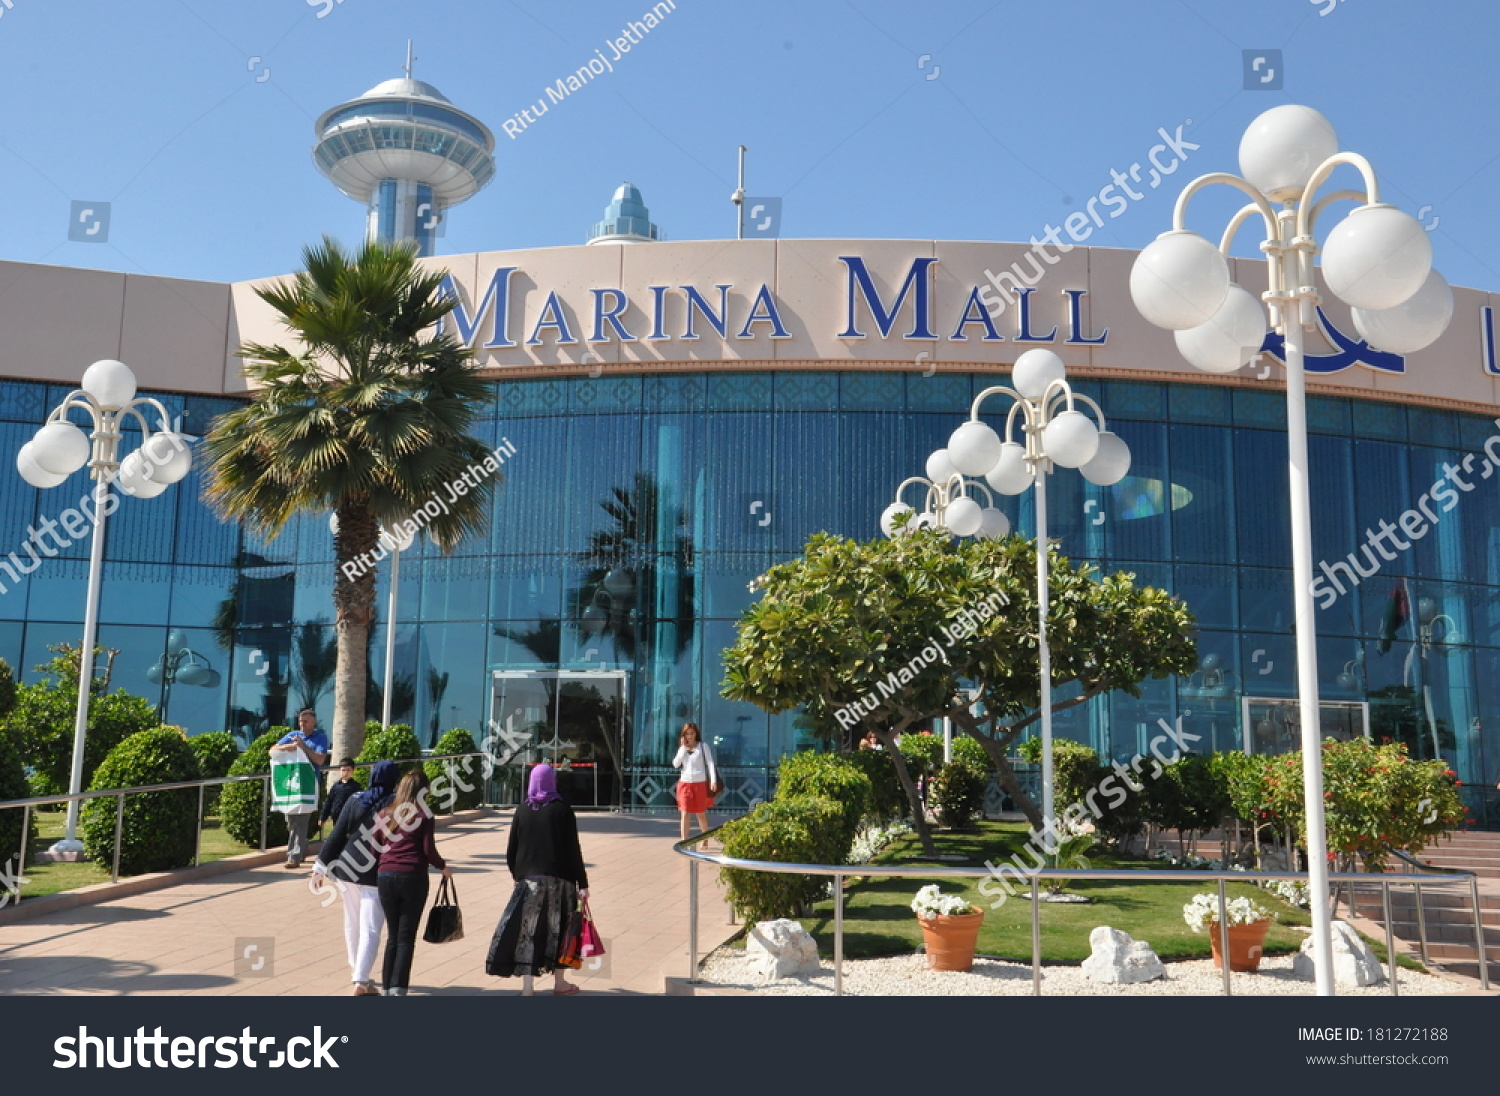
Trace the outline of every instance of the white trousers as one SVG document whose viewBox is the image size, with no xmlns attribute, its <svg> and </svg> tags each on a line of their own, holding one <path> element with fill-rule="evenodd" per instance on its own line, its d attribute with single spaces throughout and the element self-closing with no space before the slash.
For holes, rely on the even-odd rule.
<svg viewBox="0 0 1500 1096">
<path fill-rule="evenodd" d="M 348 961 L 352 972 L 352 983 L 368 982 L 379 948 L 384 917 L 377 888 L 349 883 L 341 884 L 344 909 L 344 923 Z"/>
</svg>

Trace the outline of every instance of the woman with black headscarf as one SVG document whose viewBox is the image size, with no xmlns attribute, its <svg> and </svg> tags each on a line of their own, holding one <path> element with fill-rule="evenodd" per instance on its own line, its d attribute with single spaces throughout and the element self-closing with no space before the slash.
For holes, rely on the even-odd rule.
<svg viewBox="0 0 1500 1096">
<path fill-rule="evenodd" d="M 377 836 L 375 820 L 380 810 L 390 802 L 401 773 L 395 761 L 380 761 L 371 769 L 370 788 L 351 797 L 339 814 L 333 832 L 320 851 L 314 870 L 314 890 L 321 889 L 323 876 L 332 876 L 343 897 L 346 946 L 355 995 L 380 995 L 370 977 L 379 946 L 384 917 L 376 880 L 381 843 Z"/>
<path fill-rule="evenodd" d="M 554 972 L 554 995 L 568 995 L 579 992 L 579 987 L 565 979 L 566 968 L 556 964 L 563 931 L 581 899 L 588 896 L 588 882 L 581 852 L 575 815 L 557 791 L 555 771 L 549 764 L 539 764 L 531 770 L 525 803 L 517 807 L 511 824 L 506 861 L 516 885 L 492 939 L 486 963 L 487 973 L 500 977 L 523 976 L 522 996 L 534 995 L 533 978 L 548 972 Z"/>
</svg>

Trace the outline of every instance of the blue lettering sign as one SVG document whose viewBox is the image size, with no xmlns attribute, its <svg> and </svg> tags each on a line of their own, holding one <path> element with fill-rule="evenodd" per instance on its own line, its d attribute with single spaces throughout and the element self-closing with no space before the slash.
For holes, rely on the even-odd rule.
<svg viewBox="0 0 1500 1096">
<path fill-rule="evenodd" d="M 886 309 L 861 257 L 839 256 L 848 268 L 847 321 L 846 329 L 839 334 L 839 338 L 860 339 L 867 337 L 858 329 L 856 291 L 862 294 L 882 337 L 887 338 L 909 294 L 914 296 L 914 320 L 912 328 L 903 337 L 910 340 L 934 340 L 938 338 L 930 327 L 930 270 L 938 261 L 934 258 L 918 258 L 914 260 L 891 308 Z"/>
</svg>

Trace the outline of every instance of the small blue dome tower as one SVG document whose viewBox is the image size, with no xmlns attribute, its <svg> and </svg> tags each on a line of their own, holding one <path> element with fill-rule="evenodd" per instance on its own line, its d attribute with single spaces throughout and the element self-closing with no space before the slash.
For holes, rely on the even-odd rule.
<svg viewBox="0 0 1500 1096">
<path fill-rule="evenodd" d="M 604 213 L 604 219 L 591 227 L 588 244 L 609 243 L 651 242 L 661 239 L 658 227 L 650 221 L 649 211 L 644 204 L 639 189 L 627 180 L 618 187 Z"/>
</svg>

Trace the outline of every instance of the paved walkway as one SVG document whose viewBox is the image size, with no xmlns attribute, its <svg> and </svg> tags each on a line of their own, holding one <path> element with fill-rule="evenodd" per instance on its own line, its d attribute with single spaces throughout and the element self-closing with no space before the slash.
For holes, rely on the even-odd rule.
<svg viewBox="0 0 1500 1096">
<path fill-rule="evenodd" d="M 230 873 L 106 903 L 58 911 L 0 927 L 0 994 L 169 995 L 344 995 L 350 992 L 339 899 L 324 908 L 308 888 L 308 871 L 288 872 L 278 864 Z M 664 975 L 684 977 L 688 963 L 687 861 L 670 850 L 678 834 L 678 818 L 579 813 L 579 825 L 591 886 L 591 907 L 608 950 L 607 966 L 570 975 L 592 994 L 662 994 Z M 472 995 L 517 992 L 520 979 L 496 979 L 482 970 L 488 942 L 513 886 L 504 861 L 509 812 L 476 815 L 438 831 L 438 847 L 454 868 L 466 929 L 466 939 L 443 946 L 418 942 L 411 980 L 412 994 Z M 705 952 L 732 934 L 726 906 L 717 898 L 705 901 L 700 923 L 701 945 Z M 257 972 L 236 971 L 236 958 L 250 943 L 259 946 L 242 968 L 264 953 L 269 959 Z"/>
</svg>

